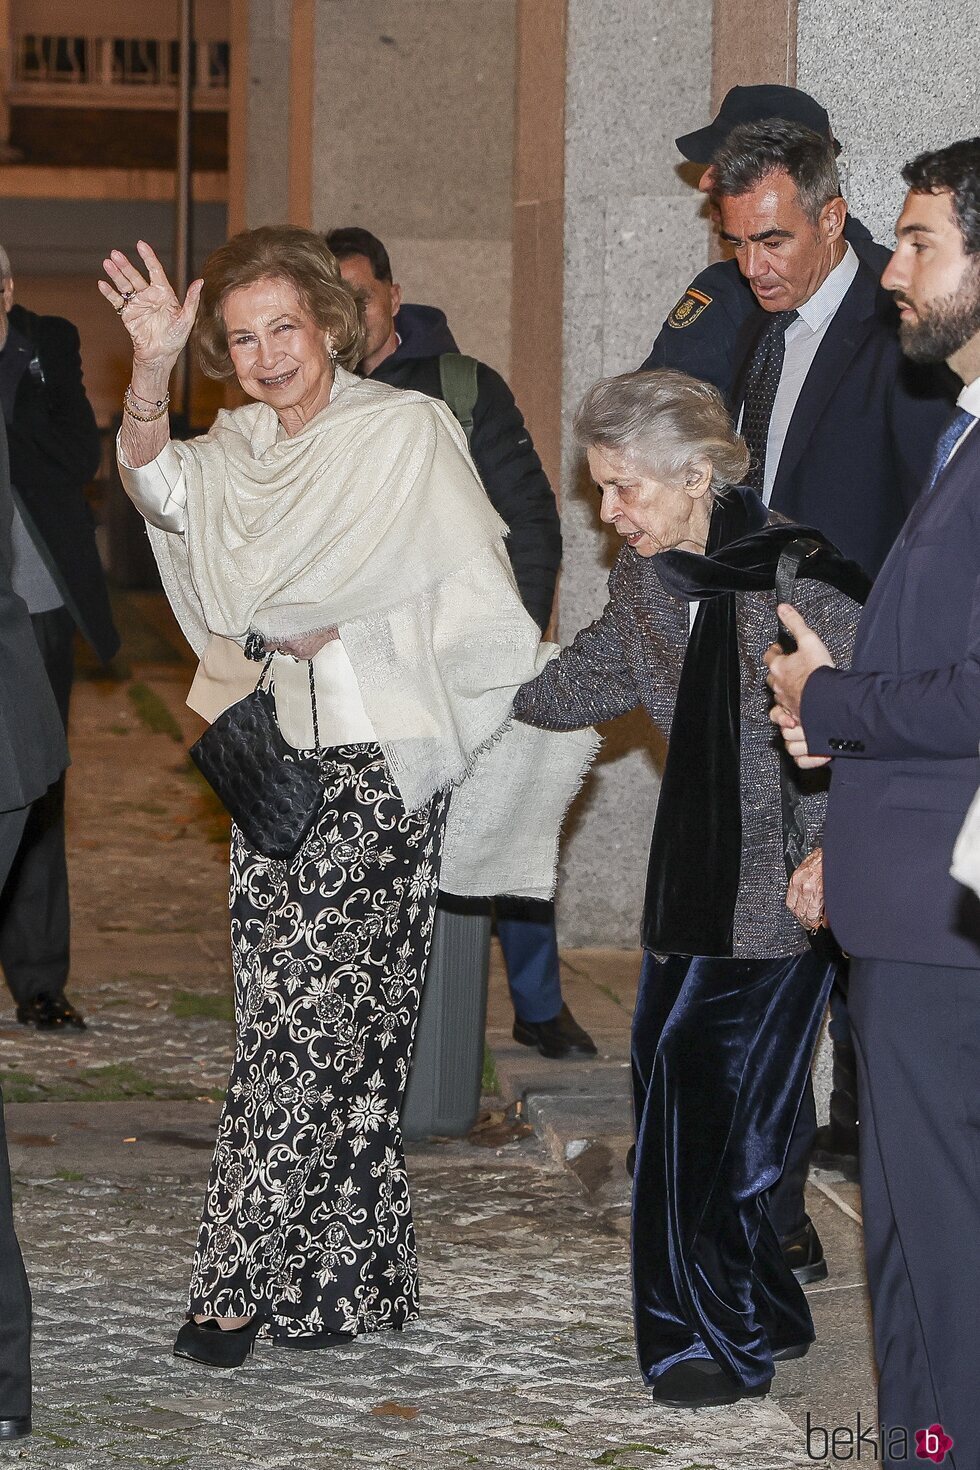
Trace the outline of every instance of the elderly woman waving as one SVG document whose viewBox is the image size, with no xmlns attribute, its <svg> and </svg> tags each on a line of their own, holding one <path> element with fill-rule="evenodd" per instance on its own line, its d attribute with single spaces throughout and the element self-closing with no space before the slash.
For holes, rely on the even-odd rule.
<svg viewBox="0 0 980 1470">
<path fill-rule="evenodd" d="M 236 995 L 237 1049 L 212 1167 L 178 1354 L 220 1366 L 240 1364 L 259 1333 L 289 1347 L 324 1347 L 413 1320 L 418 1312 L 417 1263 L 399 1120 L 440 878 L 455 892 L 523 891 L 506 868 L 505 817 L 485 847 L 487 794 L 499 797 L 504 727 L 516 687 L 541 666 L 538 630 L 521 605 L 503 545 L 503 532 L 446 408 L 427 397 L 356 378 L 346 370 L 361 354 L 358 309 L 322 239 L 306 230 L 263 228 L 236 236 L 207 259 L 203 276 L 179 302 L 150 246 L 139 244 L 143 269 L 113 250 L 100 288 L 133 338 L 133 370 L 118 447 L 123 484 L 147 520 L 166 592 L 201 664 L 188 702 L 212 721 L 254 689 L 260 661 L 272 660 L 276 722 L 296 759 L 317 766 L 324 790 L 313 824 L 291 857 L 269 856 L 232 827 L 231 932 Z M 219 415 L 210 433 L 185 443 L 170 442 L 167 424 L 167 379 L 195 321 L 199 357 L 208 374 L 236 378 L 252 403 Z M 564 797 L 593 748 L 591 736 L 572 753 Z M 492 849 L 501 862 L 481 875 L 474 871 Z"/>
<path fill-rule="evenodd" d="M 777 632 L 775 578 L 781 553 L 803 534 L 810 549 L 798 601 L 837 657 L 847 657 L 864 589 L 862 575 L 818 536 L 772 516 L 754 492 L 738 488 L 749 458 L 715 389 L 679 373 L 659 370 L 597 382 L 579 409 L 575 426 L 602 498 L 600 516 L 624 541 L 610 576 L 608 606 L 516 699 L 517 718 L 559 731 L 612 719 L 641 705 L 670 740 L 650 853 L 643 924 L 644 957 L 633 1025 L 634 1108 L 637 1130 L 632 1239 L 636 1336 L 641 1369 L 658 1402 L 687 1407 L 726 1403 L 767 1392 L 775 1358 L 803 1355 L 814 1335 L 808 1308 L 766 1215 L 764 1197 L 780 1175 L 834 969 L 807 941 L 821 917 L 819 843 L 826 795 L 796 788 L 784 794 L 779 753 L 772 738 L 763 654 Z M 804 857 L 787 891 L 789 841 L 783 806 L 790 797 Z"/>
</svg>

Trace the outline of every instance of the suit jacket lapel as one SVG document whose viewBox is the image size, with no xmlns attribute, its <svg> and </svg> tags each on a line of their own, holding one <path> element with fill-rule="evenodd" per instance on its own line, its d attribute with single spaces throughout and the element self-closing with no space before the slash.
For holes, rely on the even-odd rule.
<svg viewBox="0 0 980 1470">
<path fill-rule="evenodd" d="M 779 508 L 781 494 L 804 452 L 813 432 L 853 358 L 872 330 L 875 318 L 877 285 L 870 272 L 861 266 L 828 328 L 806 377 L 791 419 L 781 453 L 771 499 L 774 508 Z"/>
</svg>

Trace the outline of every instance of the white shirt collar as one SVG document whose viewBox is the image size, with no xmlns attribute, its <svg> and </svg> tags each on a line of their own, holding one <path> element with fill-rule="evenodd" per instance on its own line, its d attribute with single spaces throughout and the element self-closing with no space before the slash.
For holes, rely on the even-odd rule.
<svg viewBox="0 0 980 1470">
<path fill-rule="evenodd" d="M 980 418 L 980 376 L 968 384 L 964 385 L 957 399 L 957 405 L 976 417 Z"/>
<path fill-rule="evenodd" d="M 798 315 L 812 331 L 817 331 L 839 308 L 858 271 L 859 259 L 851 244 L 847 243 L 845 253 L 841 260 L 831 271 L 823 283 L 807 302 L 798 308 Z"/>
</svg>

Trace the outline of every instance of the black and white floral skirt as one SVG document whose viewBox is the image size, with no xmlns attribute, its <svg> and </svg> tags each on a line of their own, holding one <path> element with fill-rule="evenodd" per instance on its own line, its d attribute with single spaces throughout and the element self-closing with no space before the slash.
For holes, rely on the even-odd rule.
<svg viewBox="0 0 980 1470">
<path fill-rule="evenodd" d="M 238 1042 L 211 1170 L 190 1288 L 189 1312 L 229 1316 L 261 1315 L 272 1339 L 298 1341 L 329 1333 L 359 1334 L 399 1325 L 418 1316 L 417 1258 L 399 1120 L 432 933 L 447 799 L 439 794 L 423 812 L 407 814 L 378 745 L 358 744 L 321 751 L 327 791 L 322 812 L 300 852 L 288 862 L 264 858 L 249 847 L 236 827 L 232 832 L 230 908 Z"/>
</svg>

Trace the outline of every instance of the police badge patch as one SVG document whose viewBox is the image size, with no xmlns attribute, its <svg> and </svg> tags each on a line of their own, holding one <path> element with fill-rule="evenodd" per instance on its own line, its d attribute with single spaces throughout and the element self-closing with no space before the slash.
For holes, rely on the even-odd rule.
<svg viewBox="0 0 980 1470">
<path fill-rule="evenodd" d="M 686 291 L 667 317 L 667 325 L 676 329 L 684 328 L 692 324 L 704 311 L 711 303 L 713 298 L 692 286 Z"/>
</svg>

